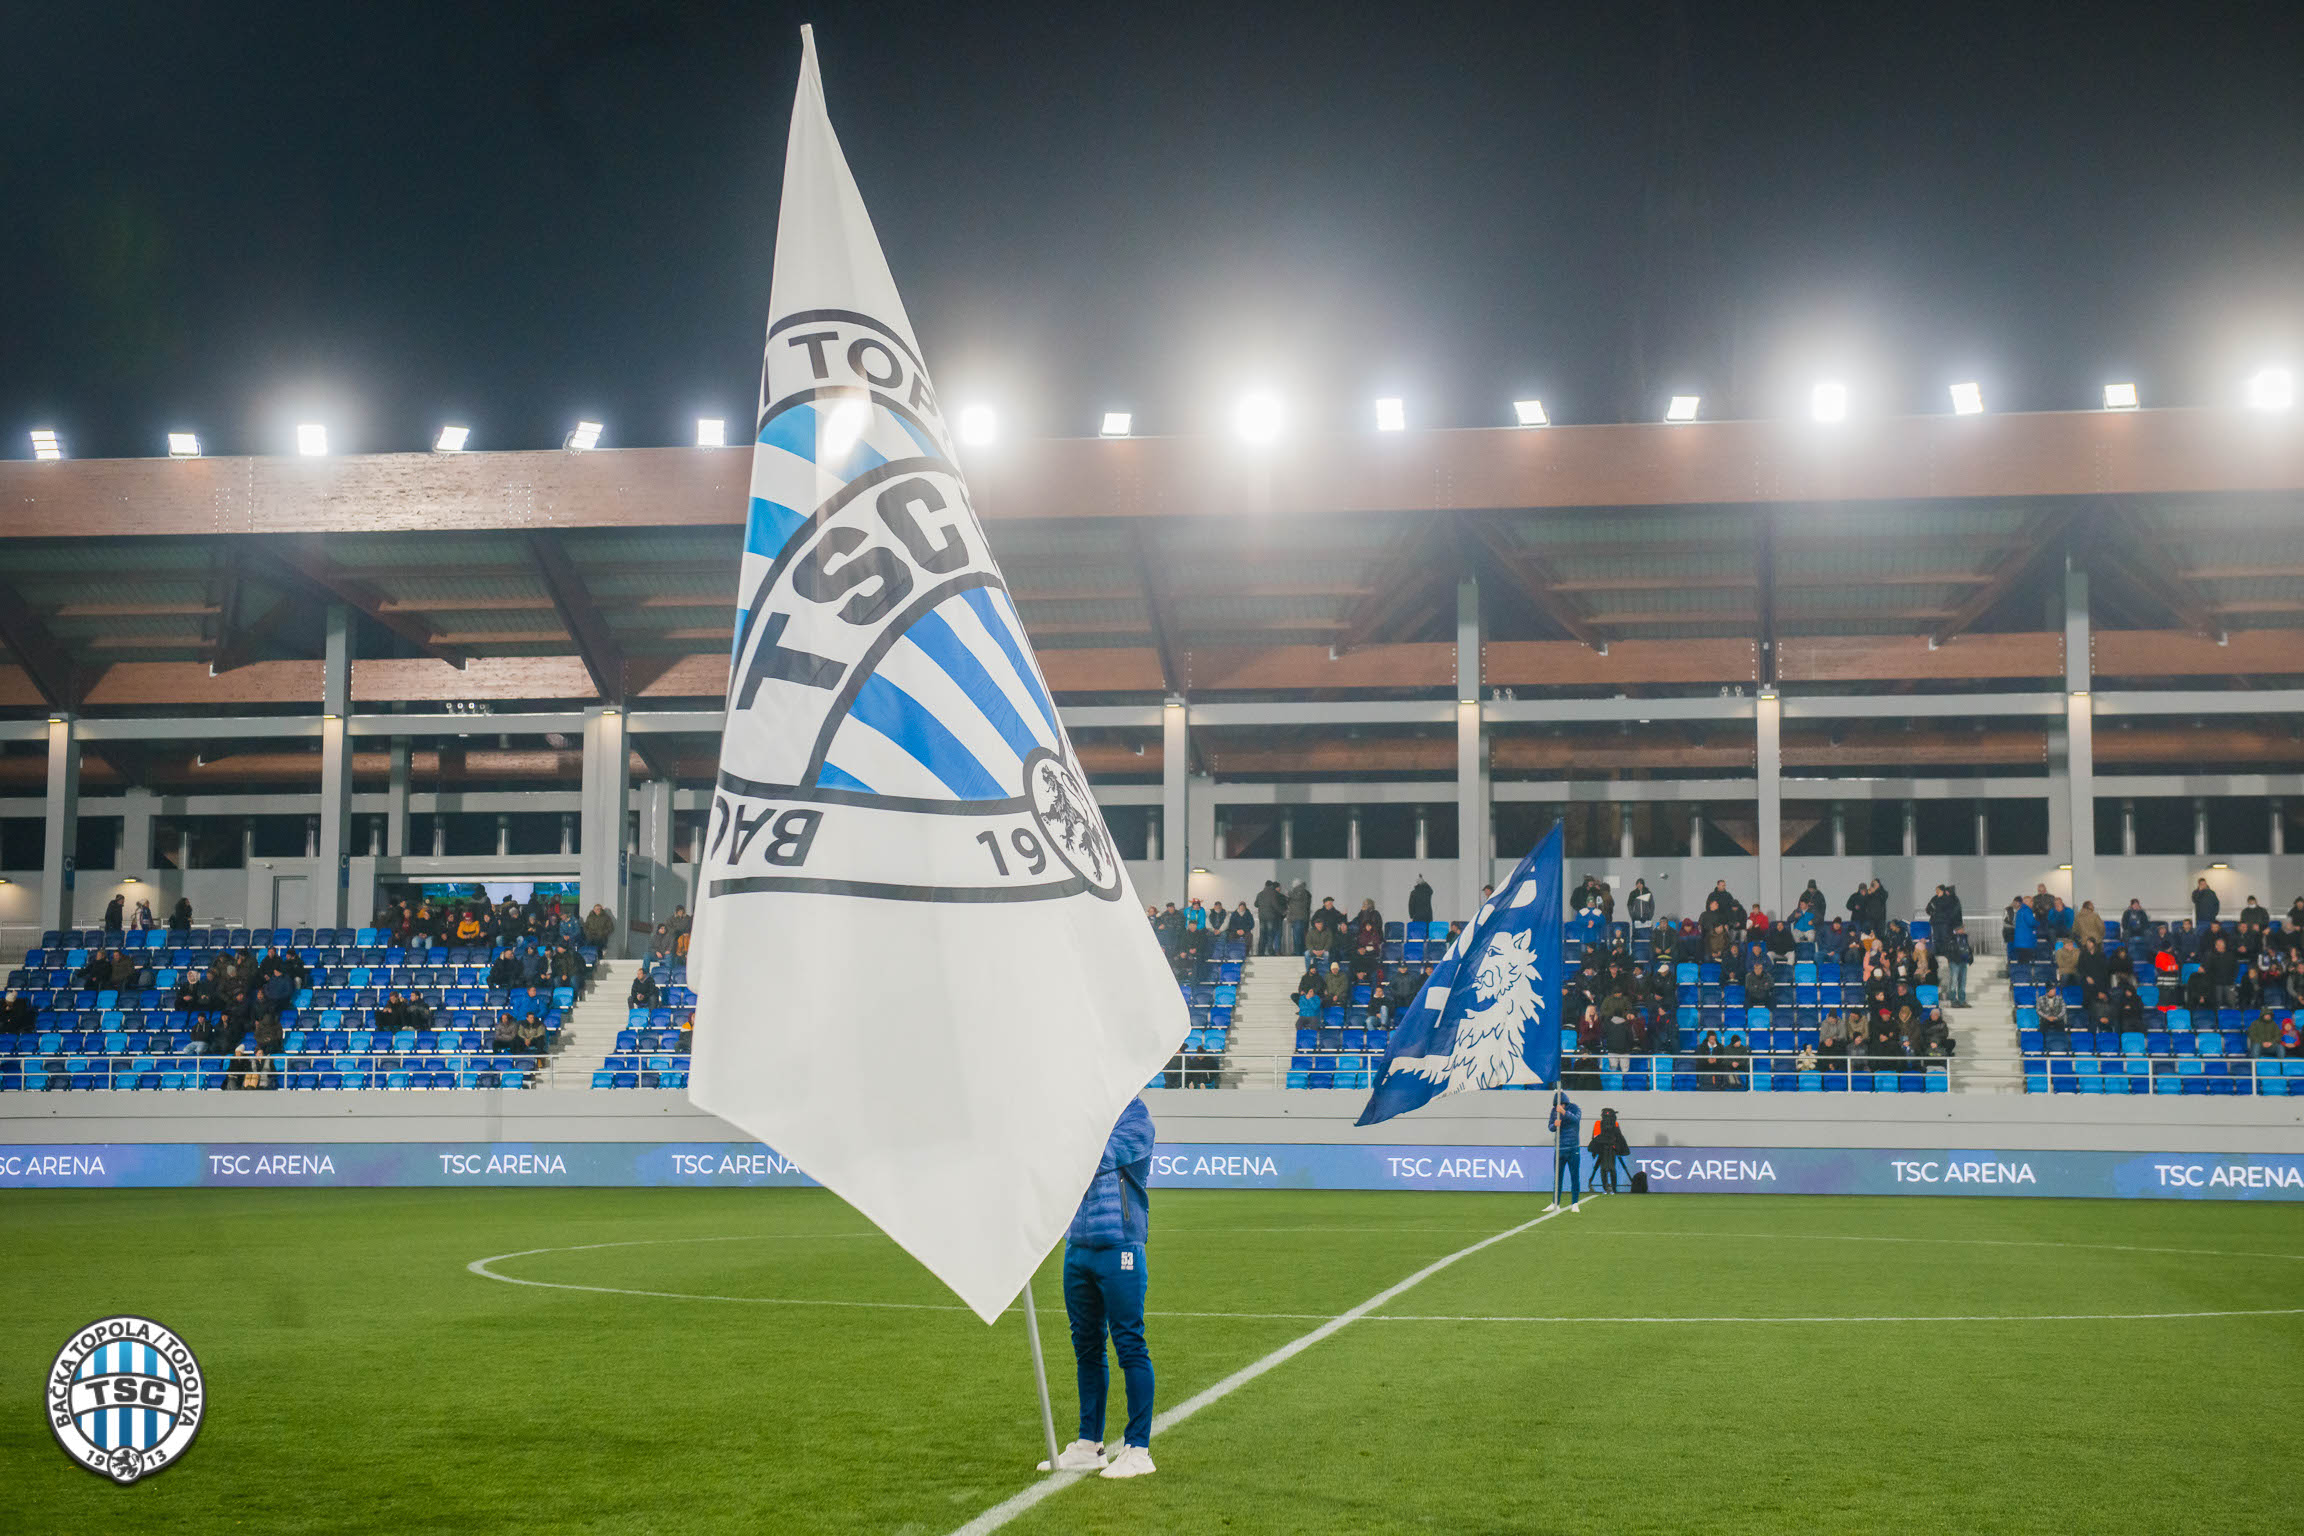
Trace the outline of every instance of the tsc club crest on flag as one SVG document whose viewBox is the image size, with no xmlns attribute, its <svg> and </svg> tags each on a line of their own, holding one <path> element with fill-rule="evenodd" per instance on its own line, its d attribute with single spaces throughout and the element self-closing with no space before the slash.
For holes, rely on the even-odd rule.
<svg viewBox="0 0 2304 1536">
<path fill-rule="evenodd" d="M 103 1318 L 75 1331 L 51 1364 L 44 1388 L 50 1428 L 65 1453 L 87 1470 L 126 1485 L 163 1470 L 181 1457 L 198 1434 L 206 1409 L 205 1384 L 198 1362 L 183 1341 L 162 1325 L 135 1315 Z"/>
<path fill-rule="evenodd" d="M 1359 1124 L 1376 1124 L 1446 1094 L 1496 1088 L 1549 1086 L 1558 1075 L 1562 970 L 1562 831 L 1557 824 L 1446 948 L 1415 1000 L 1395 1025 L 1389 1051 Z"/>
<path fill-rule="evenodd" d="M 974 508 L 937 392 L 826 113 L 812 38 L 807 31 L 787 153 L 721 757 L 706 836 L 690 971 L 700 999 L 690 1093 L 696 1103 L 767 1141 L 888 1231 L 989 1321 L 1005 1307 L 1064 1230 L 1121 1107 L 1180 1046 L 1190 1021 L 1061 721 Z"/>
</svg>

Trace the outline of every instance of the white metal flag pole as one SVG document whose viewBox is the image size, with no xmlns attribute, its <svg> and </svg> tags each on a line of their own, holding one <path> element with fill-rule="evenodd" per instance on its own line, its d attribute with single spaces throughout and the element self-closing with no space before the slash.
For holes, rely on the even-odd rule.
<svg viewBox="0 0 2304 1536">
<path fill-rule="evenodd" d="M 1057 1469 L 1059 1451 L 1044 1358 L 1031 1285 L 1028 1281 L 1021 1293 L 1025 1325 L 1028 1336 L 1048 1454 L 1048 1467 L 1052 1475 Z"/>
</svg>

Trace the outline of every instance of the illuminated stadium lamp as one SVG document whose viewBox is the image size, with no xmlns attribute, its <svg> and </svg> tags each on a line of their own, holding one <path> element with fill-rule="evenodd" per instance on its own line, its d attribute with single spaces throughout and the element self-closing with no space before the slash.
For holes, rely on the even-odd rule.
<svg viewBox="0 0 2304 1536">
<path fill-rule="evenodd" d="M 1399 432 L 1405 429 L 1404 401 L 1397 397 L 1382 397 L 1375 400 L 1375 411 L 1377 430 L 1384 432 Z"/>
<path fill-rule="evenodd" d="M 1525 427 L 1539 427 L 1548 425 L 1548 418 L 1543 403 L 1537 399 L 1513 401 L 1513 407 L 1518 425 Z"/>
<path fill-rule="evenodd" d="M 1671 423 L 1687 423 L 1696 421 L 1701 397 L 1690 395 L 1675 395 L 1670 398 L 1664 420 Z"/>
<path fill-rule="evenodd" d="M 470 430 L 467 426 L 444 425 L 435 439 L 434 451 L 442 453 L 457 453 L 465 450 Z"/>
<path fill-rule="evenodd" d="M 726 446 L 725 420 L 717 418 L 698 418 L 696 425 L 696 447 L 721 447 Z"/>
<path fill-rule="evenodd" d="M 1811 397 L 1811 417 L 1818 422 L 1834 423 L 1846 420 L 1848 401 L 1847 385 L 1838 381 L 1821 381 L 1813 387 Z"/>
<path fill-rule="evenodd" d="M 1124 438 L 1130 436 L 1132 431 L 1132 414 L 1127 412 L 1105 412 L 1102 417 L 1100 428 L 1100 435 L 1107 438 Z"/>
<path fill-rule="evenodd" d="M 1270 442 L 1280 434 L 1283 418 L 1282 404 L 1277 397 L 1269 393 L 1257 392 L 1245 396 L 1236 408 L 1234 420 L 1236 429 L 1243 438 L 1251 442 L 1262 443 Z"/>
<path fill-rule="evenodd" d="M 1955 414 L 1965 416 L 1983 413 L 1984 407 L 1979 383 L 1971 381 L 1950 385 L 1950 392 Z"/>
<path fill-rule="evenodd" d="M 32 429 L 30 436 L 35 460 L 48 461 L 60 460 L 63 456 L 61 441 L 53 429 Z"/>
<path fill-rule="evenodd" d="M 2265 368 L 2250 378 L 2247 387 L 2247 402 L 2250 408 L 2261 411 L 2283 411 L 2290 408 L 2294 400 L 2294 380 L 2290 371 L 2283 368 Z"/>
<path fill-rule="evenodd" d="M 2105 384 L 2103 392 L 2103 406 L 2107 411 L 2132 411 L 2139 408 L 2138 387 L 2132 382 Z"/>
<path fill-rule="evenodd" d="M 997 438 L 997 420 L 992 408 L 982 405 L 972 405 L 961 410 L 958 420 L 960 440 L 964 443 L 977 446 L 991 445 Z"/>
<path fill-rule="evenodd" d="M 602 423 L 580 420 L 564 441 L 564 448 L 579 452 L 591 451 L 597 447 L 603 430 Z"/>
<path fill-rule="evenodd" d="M 2212 870 L 2217 871 L 2229 870 L 2230 866 L 2225 862 L 2214 862 L 2208 867 Z"/>
<path fill-rule="evenodd" d="M 198 458 L 201 454 L 201 447 L 196 434 L 185 432 L 171 432 L 167 434 L 168 453 L 171 458 Z"/>
<path fill-rule="evenodd" d="M 327 432 L 324 424 L 305 423 L 297 425 L 296 432 L 298 453 L 303 456 L 326 456 L 329 452 Z"/>
</svg>

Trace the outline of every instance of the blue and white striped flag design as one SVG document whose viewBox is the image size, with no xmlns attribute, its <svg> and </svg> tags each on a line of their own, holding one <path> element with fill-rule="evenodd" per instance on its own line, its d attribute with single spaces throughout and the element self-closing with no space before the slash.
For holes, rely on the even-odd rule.
<svg viewBox="0 0 2304 1536">
<path fill-rule="evenodd" d="M 1358 1125 L 1376 1124 L 1447 1094 L 1493 1088 L 1553 1086 L 1558 1076 L 1562 979 L 1562 827 L 1556 824 L 1452 941 L 1410 1007 L 1395 1024 L 1387 1057 Z"/>
</svg>

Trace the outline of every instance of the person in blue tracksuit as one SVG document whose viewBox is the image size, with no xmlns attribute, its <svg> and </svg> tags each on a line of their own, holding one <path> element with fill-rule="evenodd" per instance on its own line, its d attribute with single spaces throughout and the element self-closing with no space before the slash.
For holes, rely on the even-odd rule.
<svg viewBox="0 0 2304 1536">
<path fill-rule="evenodd" d="M 1570 1212 L 1580 1210 L 1581 1192 L 1580 1139 L 1581 1109 L 1561 1091 L 1556 1091 L 1547 1126 L 1556 1135 L 1556 1164 L 1554 1200 L 1548 1210 L 1559 1210 L 1563 1184 L 1570 1190 Z"/>
<path fill-rule="evenodd" d="M 1063 1272 L 1066 1306 L 1076 1358 L 1079 1407 L 1078 1438 L 1058 1455 L 1057 1469 L 1082 1471 L 1102 1468 L 1103 1478 L 1131 1478 L 1155 1471 L 1148 1449 L 1154 1401 L 1154 1373 L 1144 1334 L 1149 1208 L 1146 1184 L 1156 1131 L 1141 1098 L 1130 1100 L 1111 1131 L 1103 1157 L 1067 1233 Z M 1106 1353 L 1107 1334 L 1123 1375 L 1128 1416 L 1121 1443 L 1105 1455 L 1104 1433 L 1109 1380 Z"/>
</svg>

